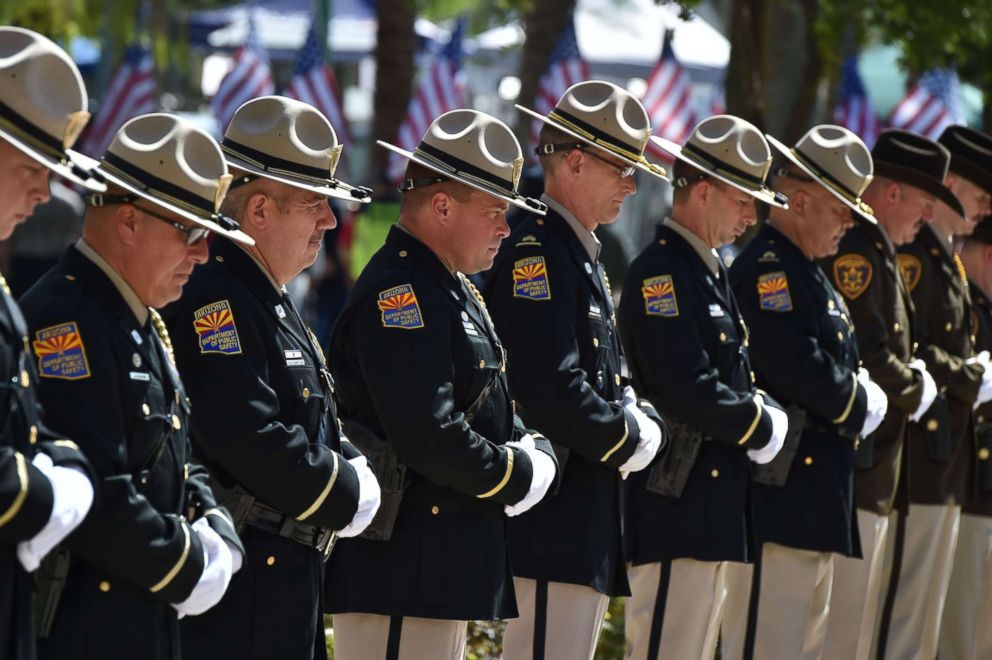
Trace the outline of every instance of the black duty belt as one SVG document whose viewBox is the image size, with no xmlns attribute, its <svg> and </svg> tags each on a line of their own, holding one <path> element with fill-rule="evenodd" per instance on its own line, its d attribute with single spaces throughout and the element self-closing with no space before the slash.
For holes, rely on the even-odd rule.
<svg viewBox="0 0 992 660">
<path fill-rule="evenodd" d="M 280 536 L 301 544 L 315 549 L 322 554 L 324 561 L 326 561 L 333 547 L 336 537 L 333 531 L 316 525 L 304 523 L 297 520 L 265 505 L 256 502 L 251 505 L 246 518 L 246 523 L 251 526 Z"/>
</svg>

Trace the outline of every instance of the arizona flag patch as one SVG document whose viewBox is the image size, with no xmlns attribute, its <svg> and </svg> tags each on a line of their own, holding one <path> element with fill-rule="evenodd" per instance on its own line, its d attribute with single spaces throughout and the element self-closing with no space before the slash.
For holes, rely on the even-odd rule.
<svg viewBox="0 0 992 660">
<path fill-rule="evenodd" d="M 784 271 L 777 271 L 759 276 L 757 283 L 757 288 L 759 295 L 759 305 L 761 309 L 778 312 L 792 311 L 793 308 L 786 275 Z"/>
<path fill-rule="evenodd" d="M 870 284 L 873 272 L 872 264 L 862 255 L 855 253 L 838 256 L 833 263 L 833 272 L 835 283 L 839 291 L 847 298 L 853 300 L 862 294 Z"/>
<path fill-rule="evenodd" d="M 32 345 L 38 360 L 38 369 L 40 377 L 70 380 L 80 380 L 91 376 L 84 345 L 75 322 L 68 322 L 38 330 L 35 334 L 36 338 Z"/>
<path fill-rule="evenodd" d="M 379 292 L 377 304 L 380 311 L 383 327 L 406 329 L 415 329 L 424 327 L 423 319 L 417 298 L 411 284 L 404 284 Z"/>
<path fill-rule="evenodd" d="M 202 307 L 194 312 L 194 328 L 198 336 L 201 354 L 216 353 L 227 355 L 236 355 L 242 352 L 236 327 L 229 301 L 221 300 Z"/>
<path fill-rule="evenodd" d="M 512 274 L 514 285 L 513 296 L 533 300 L 547 300 L 551 298 L 545 260 L 543 256 L 534 256 L 515 261 Z"/>
<path fill-rule="evenodd" d="M 642 287 L 642 293 L 645 303 L 645 311 L 647 315 L 667 317 L 679 317 L 679 311 L 673 281 L 671 275 L 662 275 L 643 280 Z"/>
</svg>

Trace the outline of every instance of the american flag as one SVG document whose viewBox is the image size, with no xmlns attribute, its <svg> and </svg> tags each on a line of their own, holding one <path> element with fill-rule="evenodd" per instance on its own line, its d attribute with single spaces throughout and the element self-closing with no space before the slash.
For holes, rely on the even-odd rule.
<svg viewBox="0 0 992 660">
<path fill-rule="evenodd" d="M 258 40 L 253 17 L 249 21 L 249 31 L 244 45 L 235 52 L 233 65 L 221 82 L 211 104 L 213 111 L 219 122 L 221 131 L 225 131 L 231 119 L 238 108 L 250 99 L 274 93 L 274 85 L 267 56 Z"/>
<path fill-rule="evenodd" d="M 879 119 L 872 103 L 866 92 L 858 70 L 858 59 L 857 55 L 850 55 L 844 61 L 838 102 L 834 112 L 834 119 L 837 124 L 850 130 L 862 138 L 870 150 L 873 146 L 877 139 L 881 127 Z"/>
<path fill-rule="evenodd" d="M 892 127 L 906 129 L 923 135 L 931 139 L 937 139 L 945 127 L 952 124 L 964 124 L 965 120 L 959 80 L 956 71 L 938 68 L 930 70 L 922 76 L 890 114 L 889 122 Z"/>
<path fill-rule="evenodd" d="M 308 103 L 322 112 L 330 122 L 334 129 L 340 144 L 345 145 L 349 142 L 348 131 L 335 74 L 330 64 L 324 60 L 317 23 L 315 18 L 302 49 L 299 53 L 292 78 L 284 90 L 283 95 Z"/>
<path fill-rule="evenodd" d="M 683 143 L 688 137 L 694 125 L 695 115 L 691 103 L 692 85 L 690 77 L 678 61 L 671 46 L 673 31 L 666 32 L 660 60 L 650 74 L 642 102 L 649 116 L 654 133 L 679 144 Z M 674 159 L 672 156 L 649 141 L 648 149 L 653 156 L 671 163 Z"/>
<path fill-rule="evenodd" d="M 461 65 L 464 28 L 465 19 L 459 19 L 448 43 L 437 55 L 427 71 L 422 72 L 420 87 L 409 103 L 406 117 L 401 125 L 397 140 L 397 146 L 412 152 L 418 145 L 423 135 L 434 119 L 441 114 L 462 107 L 464 103 L 464 89 L 456 82 L 456 75 Z M 390 155 L 387 167 L 387 179 L 396 184 L 401 180 L 407 164 L 407 160 L 394 153 Z"/>
<path fill-rule="evenodd" d="M 548 69 L 540 80 L 535 100 L 534 110 L 538 113 L 546 116 L 554 109 L 559 99 L 571 85 L 589 79 L 589 68 L 579 52 L 574 25 L 574 20 L 570 20 L 564 29 L 551 53 Z M 535 146 L 539 145 L 539 133 L 544 123 L 536 119 L 531 126 L 531 144 Z M 531 160 L 536 161 L 532 150 L 526 150 Z"/>
<path fill-rule="evenodd" d="M 137 45 L 132 45 L 125 50 L 123 61 L 115 72 L 107 88 L 103 101 L 80 141 L 80 152 L 95 158 L 100 158 L 110 145 L 118 129 L 130 118 L 156 110 L 155 93 L 156 85 L 154 63 L 149 52 Z"/>
</svg>

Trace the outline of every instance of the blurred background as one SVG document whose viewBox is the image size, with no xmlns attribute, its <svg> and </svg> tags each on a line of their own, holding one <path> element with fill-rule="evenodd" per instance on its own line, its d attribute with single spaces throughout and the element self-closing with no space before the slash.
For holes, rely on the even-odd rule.
<svg viewBox="0 0 992 660">
<path fill-rule="evenodd" d="M 76 148 L 99 158 L 124 120 L 147 111 L 177 112 L 219 138 L 238 105 L 255 96 L 279 92 L 312 103 L 329 117 L 345 149 L 337 176 L 374 189 L 374 203 L 363 208 L 334 206 L 339 226 L 327 234 L 319 261 L 292 283 L 293 293 L 325 344 L 352 281 L 382 241 L 398 210 L 395 187 L 405 165 L 374 145 L 376 138 L 414 148 L 430 121 L 444 110 L 468 106 L 494 114 L 514 127 L 525 153 L 532 153 L 535 128 L 513 104 L 548 112 L 568 85 L 588 77 L 611 80 L 642 99 L 656 133 L 681 143 L 700 119 L 722 111 L 738 115 L 791 144 L 816 123 L 836 122 L 853 129 L 871 146 L 881 128 L 897 125 L 935 138 L 951 122 L 992 129 L 992 3 L 951 0 L 685 0 L 255 0 L 0 0 L 0 23 L 28 27 L 50 36 L 72 54 L 87 83 L 93 117 Z M 0 247 L 0 266 L 17 295 L 27 289 L 78 236 L 83 209 L 79 193 L 53 180 L 52 200 Z M 671 190 L 665 182 L 645 176 L 616 223 L 599 230 L 614 291 L 620 291 L 627 262 L 648 242 L 669 208 Z M 500 624 L 476 624 L 473 628 L 470 658 L 499 657 Z M 598 657 L 622 657 L 622 605 L 612 604 Z M 540 173 L 531 161 L 522 184 L 530 196 L 542 192 Z M 649 148 L 648 158 L 665 163 L 664 155 Z M 735 246 L 725 247 L 725 260 L 733 257 Z"/>
</svg>

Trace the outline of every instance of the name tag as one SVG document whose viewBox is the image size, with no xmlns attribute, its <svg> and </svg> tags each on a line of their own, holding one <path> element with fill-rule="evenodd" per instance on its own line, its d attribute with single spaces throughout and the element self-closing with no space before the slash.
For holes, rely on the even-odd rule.
<svg viewBox="0 0 992 660">
<path fill-rule="evenodd" d="M 725 315 L 723 309 L 720 305 L 716 304 L 709 304 L 709 315 L 712 317 L 721 317 Z"/>
<path fill-rule="evenodd" d="M 479 336 L 479 334 L 476 328 L 471 322 L 463 321 L 463 327 L 467 335 L 474 337 Z"/>
<path fill-rule="evenodd" d="M 589 313 L 589 317 L 595 319 L 601 319 L 603 318 L 601 309 L 598 305 L 590 304 Z"/>
<path fill-rule="evenodd" d="M 132 371 L 128 373 L 132 380 L 147 382 L 151 381 L 150 374 L 145 372 L 140 372 Z"/>
<path fill-rule="evenodd" d="M 829 309 L 828 311 L 828 315 L 835 317 L 837 317 L 841 316 L 841 311 L 838 309 Z"/>
<path fill-rule="evenodd" d="M 132 338 L 136 344 L 140 345 L 144 342 L 140 334 L 137 330 L 132 329 L 131 334 Z"/>
</svg>

